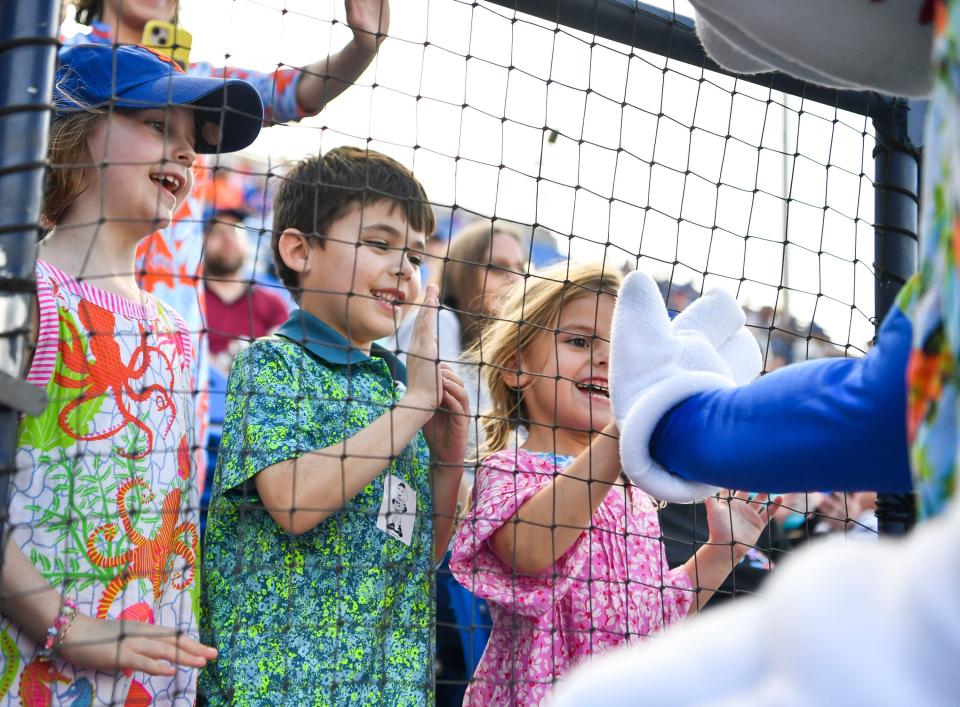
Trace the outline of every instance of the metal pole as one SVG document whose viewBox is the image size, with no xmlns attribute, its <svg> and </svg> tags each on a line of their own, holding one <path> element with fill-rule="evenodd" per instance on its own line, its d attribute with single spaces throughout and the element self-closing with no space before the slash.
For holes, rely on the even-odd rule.
<svg viewBox="0 0 960 707">
<path fill-rule="evenodd" d="M 56 58 L 60 0 L 5 0 L 0 6 L 0 548 L 7 519 L 9 479 L 15 468 L 16 443 L 19 415 L 23 413 L 38 414 L 44 409 L 45 395 L 22 380 L 27 351 L 30 316 L 35 290 L 34 272 L 46 151 L 50 121 L 53 75 Z"/>
<path fill-rule="evenodd" d="M 878 327 L 893 304 L 902 286 L 917 271 L 919 218 L 919 171 L 920 153 L 909 138 L 910 108 L 904 99 L 887 99 L 886 110 L 876 112 L 873 121 L 876 133 L 875 160 L 875 306 Z M 879 494 L 876 511 L 880 534 L 903 535 L 914 525 L 916 518 L 914 494 Z"/>
</svg>

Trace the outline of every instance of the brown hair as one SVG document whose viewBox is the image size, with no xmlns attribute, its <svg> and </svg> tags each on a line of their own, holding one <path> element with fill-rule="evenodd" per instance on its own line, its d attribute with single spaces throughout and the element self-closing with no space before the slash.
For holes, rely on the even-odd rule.
<svg viewBox="0 0 960 707">
<path fill-rule="evenodd" d="M 527 278 L 523 287 L 517 287 L 509 296 L 499 317 L 485 326 L 478 341 L 466 355 L 472 362 L 480 364 L 481 374 L 490 394 L 491 408 L 482 412 L 480 421 L 485 435 L 481 457 L 508 447 L 511 432 L 526 419 L 522 389 L 515 387 L 514 374 L 518 372 L 521 354 L 540 336 L 554 336 L 564 304 L 583 297 L 597 297 L 602 294 L 616 296 L 622 279 L 619 273 L 601 264 L 572 265 L 561 263 Z"/>
<path fill-rule="evenodd" d="M 491 261 L 491 252 L 494 235 L 500 233 L 511 236 L 522 246 L 522 236 L 512 227 L 497 225 L 485 220 L 478 220 L 466 226 L 453 235 L 446 255 L 440 280 L 441 284 L 440 300 L 443 305 L 455 313 L 460 323 L 460 345 L 462 351 L 471 348 L 480 336 L 480 329 L 487 318 L 482 310 L 486 271 Z"/>
<path fill-rule="evenodd" d="M 277 274 L 282 283 L 297 297 L 300 285 L 298 273 L 284 264 L 279 251 L 279 238 L 286 229 L 294 229 L 319 238 L 322 248 L 325 231 L 350 207 L 356 204 L 371 204 L 385 199 L 402 210 L 410 228 L 429 236 L 436 228 L 435 216 L 424 189 L 412 172 L 394 159 L 375 151 L 350 147 L 338 147 L 321 156 L 311 156 L 299 161 L 283 179 L 274 201 L 274 218 L 271 246 Z"/>
<path fill-rule="evenodd" d="M 72 204 L 87 189 L 86 176 L 92 161 L 88 145 L 91 134 L 106 114 L 105 110 L 86 109 L 56 118 L 52 124 L 47 154 L 48 165 L 45 177 L 41 213 L 45 226 L 51 227 L 57 224 Z"/>
</svg>

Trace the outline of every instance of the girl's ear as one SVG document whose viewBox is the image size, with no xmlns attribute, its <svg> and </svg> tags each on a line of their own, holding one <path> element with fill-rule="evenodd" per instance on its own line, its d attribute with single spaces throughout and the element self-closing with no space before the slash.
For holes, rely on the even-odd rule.
<svg viewBox="0 0 960 707">
<path fill-rule="evenodd" d="M 533 383 L 533 376 L 529 371 L 522 354 L 513 356 L 509 359 L 503 369 L 501 374 L 507 387 L 516 390 L 523 390 Z"/>
<path fill-rule="evenodd" d="M 278 242 L 278 250 L 281 258 L 286 266 L 295 272 L 302 273 L 306 271 L 309 265 L 310 247 L 310 237 L 297 229 L 290 228 L 283 231 Z"/>
</svg>

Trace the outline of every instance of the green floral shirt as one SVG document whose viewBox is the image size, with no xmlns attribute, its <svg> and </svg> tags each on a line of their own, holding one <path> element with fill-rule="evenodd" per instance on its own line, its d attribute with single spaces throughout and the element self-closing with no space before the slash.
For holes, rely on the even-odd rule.
<svg viewBox="0 0 960 707">
<path fill-rule="evenodd" d="M 201 673 L 200 689 L 211 704 L 358 705 L 425 705 L 433 702 L 433 626 L 432 504 L 429 480 L 429 451 L 420 432 L 397 459 L 340 511 L 301 536 L 290 536 L 264 511 L 252 479 L 265 467 L 338 443 L 362 430 L 390 408 L 403 385 L 392 378 L 385 351 L 368 358 L 349 348 L 352 358 L 328 355 L 340 364 L 320 358 L 332 350 L 321 345 L 307 348 L 281 335 L 258 340 L 238 355 L 230 375 L 222 439 L 204 547 L 201 639 L 217 648 L 220 656 Z M 409 546 L 376 528 L 388 471 L 416 492 L 416 518 Z M 326 338 L 338 336 L 311 316 L 307 333 L 323 329 Z"/>
</svg>

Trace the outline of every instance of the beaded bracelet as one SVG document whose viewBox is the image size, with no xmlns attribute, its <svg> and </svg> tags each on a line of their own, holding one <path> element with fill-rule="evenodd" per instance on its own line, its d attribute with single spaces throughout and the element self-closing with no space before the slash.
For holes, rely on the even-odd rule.
<svg viewBox="0 0 960 707">
<path fill-rule="evenodd" d="M 74 621 L 78 612 L 77 604 L 69 598 L 65 598 L 58 614 L 52 626 L 48 628 L 46 637 L 43 644 L 38 651 L 38 660 L 49 661 L 56 656 Z"/>
</svg>

